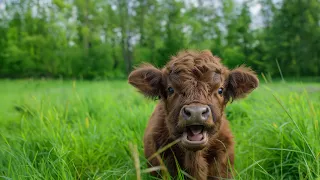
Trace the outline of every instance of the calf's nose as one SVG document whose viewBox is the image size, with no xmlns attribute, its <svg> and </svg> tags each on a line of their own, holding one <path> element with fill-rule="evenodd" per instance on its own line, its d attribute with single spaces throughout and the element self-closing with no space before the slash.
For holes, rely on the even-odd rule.
<svg viewBox="0 0 320 180">
<path fill-rule="evenodd" d="M 209 118 L 211 111 L 209 107 L 210 106 L 204 105 L 186 105 L 182 108 L 181 113 L 184 120 L 192 121 L 190 120 L 197 121 L 205 121 Z"/>
</svg>

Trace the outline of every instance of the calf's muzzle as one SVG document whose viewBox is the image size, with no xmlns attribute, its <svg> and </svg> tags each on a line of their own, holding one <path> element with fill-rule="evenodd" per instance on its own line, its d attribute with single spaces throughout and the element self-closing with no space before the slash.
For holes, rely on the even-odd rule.
<svg viewBox="0 0 320 180">
<path fill-rule="evenodd" d="M 183 120 L 185 120 L 187 125 L 197 124 L 201 124 L 208 120 L 210 116 L 211 112 L 211 110 L 208 105 L 204 105 L 192 104 L 190 105 L 185 105 L 181 108 L 181 112 L 180 115 L 181 115 Z"/>
</svg>

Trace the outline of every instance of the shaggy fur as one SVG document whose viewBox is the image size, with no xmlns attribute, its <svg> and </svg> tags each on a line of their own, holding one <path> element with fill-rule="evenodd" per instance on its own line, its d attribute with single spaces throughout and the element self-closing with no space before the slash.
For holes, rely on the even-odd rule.
<svg viewBox="0 0 320 180">
<path fill-rule="evenodd" d="M 233 137 L 229 127 L 229 124 L 225 116 L 224 111 L 228 101 L 244 97 L 258 86 L 259 81 L 254 72 L 249 68 L 243 66 L 230 70 L 221 64 L 220 59 L 212 55 L 208 50 L 199 52 L 197 51 L 184 51 L 180 52 L 169 61 L 163 69 L 158 69 L 149 64 L 142 65 L 133 71 L 129 76 L 129 83 L 135 87 L 147 97 L 161 97 L 148 123 L 144 137 L 144 151 L 147 159 L 161 148 L 181 137 L 182 132 L 185 128 L 184 122 L 180 117 L 181 108 L 185 105 L 194 104 L 208 105 L 212 113 L 210 120 L 204 125 L 208 130 L 209 141 L 203 149 L 194 151 L 184 147 L 179 142 L 162 153 L 161 156 L 168 170 L 172 176 L 177 176 L 177 167 L 176 160 L 179 164 L 179 167 L 184 170 L 193 177 L 200 180 L 208 179 L 231 178 L 234 161 L 234 146 Z M 154 158 L 150 160 L 150 166 L 160 166 L 159 159 Z M 168 92 L 169 86 L 175 90 L 173 94 Z M 223 88 L 223 94 L 218 93 L 219 88 Z M 154 171 L 152 175 L 158 175 Z"/>
</svg>

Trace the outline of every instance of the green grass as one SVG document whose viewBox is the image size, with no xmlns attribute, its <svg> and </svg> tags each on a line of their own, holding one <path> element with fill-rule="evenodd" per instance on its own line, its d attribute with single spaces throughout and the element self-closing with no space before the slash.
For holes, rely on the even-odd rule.
<svg viewBox="0 0 320 180">
<path fill-rule="evenodd" d="M 136 179 L 136 170 L 133 156 L 136 144 L 139 158 L 142 179 L 151 179 L 147 174 L 143 173 L 146 168 L 146 161 L 143 155 L 142 137 L 148 119 L 154 108 L 156 101 L 146 99 L 124 81 L 104 81 L 98 82 L 22 80 L 11 81 L 7 80 L 1 80 L 0 88 L 0 179 L 129 179 Z M 237 174 L 235 179 L 320 179 L 320 133 L 319 129 L 320 113 L 320 83 L 293 83 L 285 83 L 263 84 L 246 99 L 234 102 L 228 106 L 226 112 L 232 128 L 236 143 L 235 169 Z"/>
</svg>

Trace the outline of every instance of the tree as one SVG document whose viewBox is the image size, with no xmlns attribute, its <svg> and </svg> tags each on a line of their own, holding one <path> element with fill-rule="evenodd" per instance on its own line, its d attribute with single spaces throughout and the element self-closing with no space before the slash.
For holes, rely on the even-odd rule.
<svg viewBox="0 0 320 180">
<path fill-rule="evenodd" d="M 308 75 L 319 75 L 319 51 L 315 49 L 320 49 L 319 17 L 320 7 L 320 3 L 315 0 L 306 1 L 296 0 L 290 1 L 284 0 L 280 9 L 275 15 L 273 19 L 271 28 L 269 32 L 270 38 L 269 44 L 272 48 L 269 51 L 273 56 L 269 58 L 275 68 L 275 60 L 278 60 L 284 74 L 297 76 Z"/>
<path fill-rule="evenodd" d="M 273 76 L 279 76 L 277 60 L 285 76 L 320 76 L 320 59 L 319 61 L 320 37 L 320 4 L 318 0 L 310 0 L 306 1 L 298 0 L 288 1 L 260 0 L 256 1 L 250 0 L 241 1 L 229 0 L 199 0 L 195 1 L 167 0 L 55 0 L 51 1 L 31 0 L 8 0 L 0 2 L 5 4 L 5 8 L 0 13 L 0 77 L 18 78 L 23 77 L 49 77 L 84 78 L 89 79 L 126 77 L 135 65 L 144 62 L 150 62 L 160 67 L 166 63 L 170 57 L 182 49 L 211 49 L 214 55 L 221 57 L 224 63 L 231 68 L 244 63 L 259 72 L 267 73 Z M 256 3 L 261 4 L 262 27 L 252 28 L 252 15 L 249 8 Z"/>
</svg>

